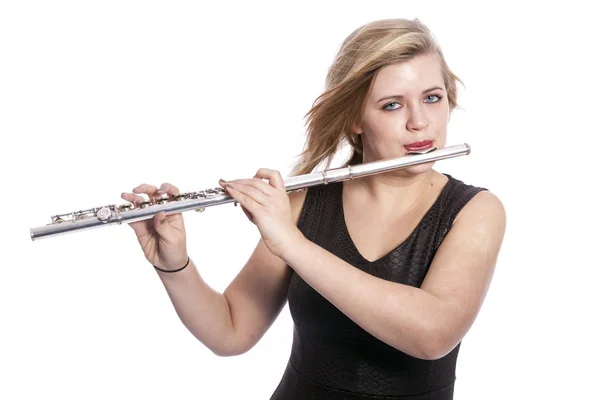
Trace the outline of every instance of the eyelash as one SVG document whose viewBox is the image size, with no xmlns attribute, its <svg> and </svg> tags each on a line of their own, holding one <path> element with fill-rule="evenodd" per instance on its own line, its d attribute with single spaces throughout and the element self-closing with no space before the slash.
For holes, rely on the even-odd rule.
<svg viewBox="0 0 600 400">
<path fill-rule="evenodd" d="M 443 96 L 440 94 L 431 94 L 426 97 L 427 98 L 431 97 L 435 97 L 439 98 L 435 101 L 430 102 L 430 104 L 433 104 L 438 102 L 442 100 Z M 391 102 L 384 106 L 383 109 L 386 111 L 394 111 L 398 109 L 399 108 L 391 109 L 386 108 L 393 104 L 398 104 L 398 102 Z"/>
</svg>

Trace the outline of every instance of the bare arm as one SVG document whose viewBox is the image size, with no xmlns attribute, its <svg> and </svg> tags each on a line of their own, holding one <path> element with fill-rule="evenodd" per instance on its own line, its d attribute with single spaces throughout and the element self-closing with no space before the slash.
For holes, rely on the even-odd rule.
<svg viewBox="0 0 600 400">
<path fill-rule="evenodd" d="M 282 256 L 300 277 L 362 328 L 389 345 L 414 357 L 431 360 L 443 357 L 459 343 L 472 325 L 483 302 L 491 281 L 505 230 L 506 218 L 503 205 L 496 196 L 488 192 L 481 192 L 474 197 L 458 215 L 453 226 L 441 245 L 420 288 L 384 280 L 363 272 L 304 238 L 297 239 Z"/>
<path fill-rule="evenodd" d="M 232 356 L 242 354 L 252 348 L 267 331 L 279 314 L 286 302 L 288 284 L 292 271 L 281 258 L 276 256 L 269 250 L 261 239 L 246 264 L 237 276 L 222 294 L 211 288 L 201 277 L 192 260 L 185 270 L 175 273 L 158 273 L 181 321 L 192 334 L 215 354 L 221 356 Z M 306 194 L 306 191 L 289 194 L 293 216 L 297 223 Z"/>
</svg>

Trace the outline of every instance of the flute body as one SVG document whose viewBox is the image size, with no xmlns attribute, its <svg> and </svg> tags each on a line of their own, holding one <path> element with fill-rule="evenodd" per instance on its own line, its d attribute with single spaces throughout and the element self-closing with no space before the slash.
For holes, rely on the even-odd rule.
<svg viewBox="0 0 600 400">
<path fill-rule="evenodd" d="M 236 201 L 220 187 L 211 189 L 179 194 L 171 198 L 164 196 L 155 199 L 154 203 L 150 201 L 141 202 L 137 207 L 131 203 L 120 205 L 109 205 L 87 209 L 66 214 L 52 216 L 49 224 L 29 229 L 32 241 L 73 232 L 112 225 L 119 225 L 123 223 L 131 223 L 151 218 L 159 212 L 164 212 L 168 215 L 192 210 L 201 211 L 209 207 Z M 470 154 L 471 147 L 465 143 L 440 149 L 432 148 L 423 153 L 413 152 L 401 157 L 316 172 L 288 178 L 284 181 L 287 192 L 305 189 L 312 186 L 342 181 L 391 171 L 411 166 Z"/>
</svg>

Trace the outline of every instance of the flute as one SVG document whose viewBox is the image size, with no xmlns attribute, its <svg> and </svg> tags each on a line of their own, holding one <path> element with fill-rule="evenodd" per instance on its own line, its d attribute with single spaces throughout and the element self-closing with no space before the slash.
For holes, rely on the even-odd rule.
<svg viewBox="0 0 600 400">
<path fill-rule="evenodd" d="M 165 194 L 152 200 L 144 201 L 137 204 L 126 203 L 118 206 L 114 204 L 51 216 L 51 222 L 46 225 L 29 229 L 32 241 L 39 239 L 95 228 L 126 223 L 131 223 L 151 218 L 159 212 L 164 212 L 168 215 L 193 210 L 202 212 L 205 208 L 236 201 L 222 188 L 216 187 L 211 189 L 177 194 L 171 197 Z M 287 193 L 318 185 L 343 181 L 395 170 L 411 166 L 470 154 L 471 149 L 469 145 L 465 143 L 439 149 L 433 147 L 422 152 L 410 152 L 405 156 L 316 172 L 288 178 L 284 181 Z"/>
</svg>

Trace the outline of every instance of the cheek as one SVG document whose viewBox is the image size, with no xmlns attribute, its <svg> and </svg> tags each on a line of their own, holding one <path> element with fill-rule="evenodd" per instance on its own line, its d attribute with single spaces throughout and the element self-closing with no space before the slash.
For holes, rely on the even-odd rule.
<svg viewBox="0 0 600 400">
<path fill-rule="evenodd" d="M 436 125 L 440 128 L 446 128 L 448 124 L 449 121 L 447 116 L 443 116 L 436 121 Z"/>
<path fill-rule="evenodd" d="M 377 116 L 371 115 L 363 121 L 362 125 L 365 132 L 371 133 L 381 138 L 397 134 L 406 124 L 406 122 L 402 116 L 402 114 L 397 112 L 390 112 L 388 113 L 379 113 Z"/>
<path fill-rule="evenodd" d="M 438 132 L 447 128 L 449 122 L 450 114 L 443 109 L 436 110 L 431 110 L 433 111 L 430 115 L 430 123 Z"/>
</svg>

